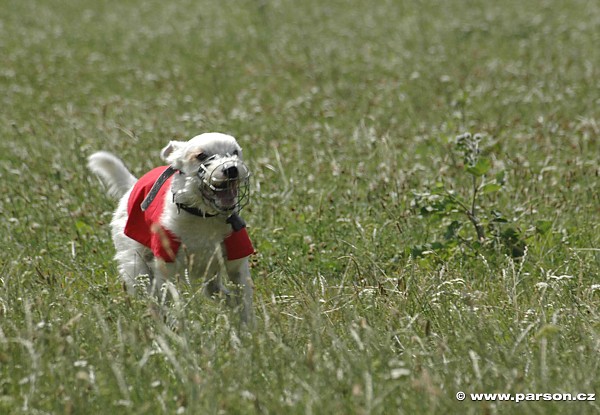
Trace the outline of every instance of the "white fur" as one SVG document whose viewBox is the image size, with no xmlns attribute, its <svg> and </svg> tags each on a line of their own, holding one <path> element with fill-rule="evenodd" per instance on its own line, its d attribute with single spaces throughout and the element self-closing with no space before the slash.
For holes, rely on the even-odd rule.
<svg viewBox="0 0 600 415">
<path fill-rule="evenodd" d="M 101 151 L 95 153 L 88 158 L 88 167 L 94 172 L 108 185 L 108 191 L 109 195 L 116 199 L 120 199 L 124 194 L 130 190 L 137 180 L 128 170 L 120 159 L 108 152 Z"/>
<path fill-rule="evenodd" d="M 168 263 L 154 256 L 149 249 L 124 234 L 124 228 L 127 221 L 127 205 L 131 189 L 137 180 L 117 157 L 107 152 L 97 152 L 90 156 L 88 165 L 92 172 L 98 175 L 108 187 L 109 194 L 120 200 L 111 223 L 112 234 L 120 275 L 132 291 L 138 276 L 147 275 L 150 279 L 148 291 L 157 294 L 165 282 L 174 281 L 178 277 L 192 281 L 204 281 L 208 295 L 225 294 L 229 304 L 240 309 L 242 320 L 247 323 L 253 322 L 253 311 L 252 307 L 253 287 L 247 258 L 229 261 L 224 256 L 223 240 L 231 231 L 231 226 L 225 222 L 226 215 L 202 218 L 178 209 L 173 200 L 174 193 L 177 202 L 200 209 L 209 214 L 218 214 L 214 206 L 207 203 L 200 190 L 200 180 L 196 174 L 201 164 L 196 156 L 201 153 L 220 156 L 219 160 L 241 160 L 241 149 L 233 137 L 218 133 L 207 133 L 195 137 L 187 142 L 171 141 L 161 152 L 161 159 L 185 174 L 174 174 L 170 188 L 166 193 L 165 207 L 159 223 L 178 237 L 182 243 L 174 262 Z M 221 280 L 224 273 L 235 286 L 231 292 L 224 287 Z"/>
</svg>

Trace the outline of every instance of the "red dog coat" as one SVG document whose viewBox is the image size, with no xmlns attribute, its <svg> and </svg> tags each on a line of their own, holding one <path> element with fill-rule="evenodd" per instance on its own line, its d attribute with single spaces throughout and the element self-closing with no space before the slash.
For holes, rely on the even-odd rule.
<svg viewBox="0 0 600 415">
<path fill-rule="evenodd" d="M 169 262 L 174 262 L 176 256 L 181 243 L 177 236 L 160 224 L 160 217 L 163 211 L 166 197 L 166 192 L 170 185 L 172 177 L 168 178 L 160 188 L 153 201 L 144 212 L 141 207 L 142 203 L 160 176 L 167 170 L 168 166 L 164 166 L 153 169 L 138 180 L 131 192 L 128 202 L 128 218 L 124 232 L 127 236 L 149 248 L 155 256 Z M 244 258 L 255 252 L 246 230 L 245 225 L 241 219 L 230 221 L 234 215 L 226 221 L 232 224 L 232 232 L 224 241 L 227 259 L 232 260 Z"/>
</svg>

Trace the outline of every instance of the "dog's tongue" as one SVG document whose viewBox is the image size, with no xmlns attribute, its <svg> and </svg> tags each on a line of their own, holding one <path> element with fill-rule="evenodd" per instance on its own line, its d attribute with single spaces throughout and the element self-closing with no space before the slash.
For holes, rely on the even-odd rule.
<svg viewBox="0 0 600 415">
<path fill-rule="evenodd" d="M 217 194 L 217 199 L 220 206 L 226 208 L 230 208 L 234 207 L 237 201 L 237 189 L 228 189 L 221 191 Z"/>
</svg>

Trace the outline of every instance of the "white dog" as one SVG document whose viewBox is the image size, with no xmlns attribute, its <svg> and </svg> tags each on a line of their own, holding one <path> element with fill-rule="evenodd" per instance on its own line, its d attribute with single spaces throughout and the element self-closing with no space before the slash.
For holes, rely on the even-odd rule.
<svg viewBox="0 0 600 415">
<path fill-rule="evenodd" d="M 138 180 L 128 170 L 120 159 L 108 152 L 96 152 L 88 158 L 88 167 L 106 183 L 110 195 L 120 200 L 111 223 L 112 233 L 120 274 L 131 292 L 139 276 L 149 276 L 148 291 L 158 295 L 164 283 L 178 277 L 188 280 L 205 280 L 207 295 L 224 294 L 229 304 L 240 308 L 242 321 L 250 324 L 253 319 L 252 299 L 253 286 L 249 270 L 248 258 L 254 251 L 246 232 L 245 225 L 238 213 L 248 200 L 249 170 L 242 160 L 242 151 L 234 137 L 218 133 L 209 133 L 196 136 L 187 142 L 171 141 L 161 152 L 161 158 L 169 165 L 154 169 Z M 230 293 L 222 283 L 222 274 L 226 274 L 235 287 Z"/>
</svg>

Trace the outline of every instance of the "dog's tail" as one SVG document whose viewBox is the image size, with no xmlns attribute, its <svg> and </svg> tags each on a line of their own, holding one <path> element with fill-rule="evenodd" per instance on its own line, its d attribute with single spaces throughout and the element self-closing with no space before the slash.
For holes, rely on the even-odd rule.
<svg viewBox="0 0 600 415">
<path fill-rule="evenodd" d="M 88 158 L 88 166 L 91 171 L 100 177 L 107 187 L 109 195 L 118 200 L 134 185 L 137 180 L 130 172 L 119 158 L 109 152 L 101 151 L 93 154 Z"/>
</svg>

